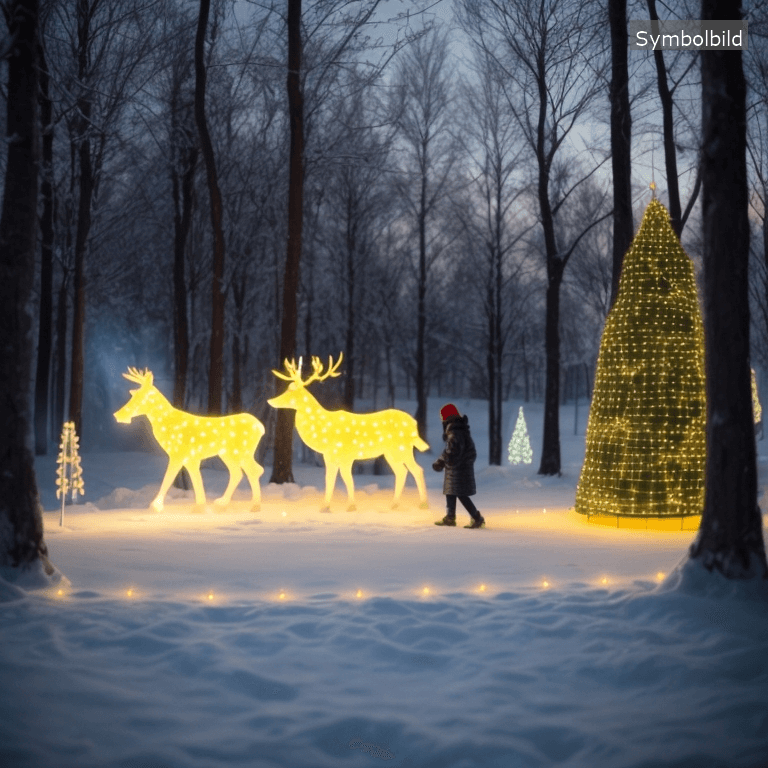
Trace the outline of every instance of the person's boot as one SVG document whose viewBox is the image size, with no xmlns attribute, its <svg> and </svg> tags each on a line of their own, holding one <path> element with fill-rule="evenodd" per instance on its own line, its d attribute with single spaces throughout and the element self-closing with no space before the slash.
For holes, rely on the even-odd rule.
<svg viewBox="0 0 768 768">
<path fill-rule="evenodd" d="M 456 527 L 456 517 L 447 515 L 440 521 L 435 522 L 435 525 L 441 526 L 445 526 Z"/>
<path fill-rule="evenodd" d="M 473 529 L 485 527 L 485 521 L 483 517 L 478 514 L 478 517 L 472 519 L 469 525 L 463 526 L 466 528 Z"/>
</svg>

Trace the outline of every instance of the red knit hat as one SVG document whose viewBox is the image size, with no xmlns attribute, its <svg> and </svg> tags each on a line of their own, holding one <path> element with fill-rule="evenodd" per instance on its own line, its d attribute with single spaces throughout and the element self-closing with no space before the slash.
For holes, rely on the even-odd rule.
<svg viewBox="0 0 768 768">
<path fill-rule="evenodd" d="M 455 405 L 450 403 L 443 406 L 440 411 L 441 415 L 441 420 L 444 421 L 448 420 L 451 416 L 460 416 L 459 412 Z"/>
</svg>

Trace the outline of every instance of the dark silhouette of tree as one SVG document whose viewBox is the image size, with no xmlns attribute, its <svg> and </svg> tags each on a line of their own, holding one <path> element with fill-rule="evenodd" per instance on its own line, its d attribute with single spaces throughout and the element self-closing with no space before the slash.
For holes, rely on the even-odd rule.
<svg viewBox="0 0 768 768">
<path fill-rule="evenodd" d="M 541 228 L 547 279 L 545 341 L 546 366 L 543 441 L 539 475 L 558 475 L 561 469 L 559 429 L 560 381 L 560 290 L 566 265 L 582 237 L 603 218 L 596 212 L 586 220 L 577 235 L 566 242 L 558 223 L 558 214 L 574 191 L 593 174 L 597 166 L 591 167 L 566 188 L 557 183 L 558 172 L 569 170 L 563 157 L 563 144 L 580 119 L 586 119 L 594 101 L 600 92 L 603 61 L 602 43 L 604 22 L 603 9 L 597 4 L 567 0 L 463 0 L 465 17 L 472 36 L 493 56 L 506 75 L 508 99 L 527 143 L 535 177 L 535 193 Z"/>
<path fill-rule="evenodd" d="M 678 178 L 677 155 L 677 145 L 675 139 L 674 108 L 674 92 L 690 70 L 695 66 L 696 58 L 691 56 L 688 64 L 682 73 L 670 87 L 668 80 L 669 75 L 662 48 L 657 48 L 653 52 L 655 66 L 657 74 L 657 87 L 662 109 L 663 140 L 670 215 L 673 229 L 680 238 L 686 222 L 699 194 L 701 183 L 701 174 L 697 173 L 695 184 L 684 213 L 682 210 Z M 656 6 L 656 0 L 647 0 L 649 16 L 652 21 L 659 21 Z"/>
<path fill-rule="evenodd" d="M 91 119 L 93 104 L 92 95 L 86 83 L 90 68 L 92 39 L 92 23 L 98 0 L 77 0 L 76 8 L 77 24 L 77 77 L 80 89 L 76 104 L 77 114 L 74 147 L 77 154 L 79 175 L 77 216 L 74 249 L 74 307 L 71 352 L 71 365 L 69 411 L 69 420 L 74 421 L 76 434 L 82 434 L 82 402 L 84 381 L 86 285 L 85 256 L 92 221 L 91 212 L 95 181 L 91 152 Z"/>
<path fill-rule="evenodd" d="M 289 110 L 290 135 L 287 250 L 283 282 L 280 360 L 292 359 L 295 354 L 297 322 L 297 296 L 299 284 L 299 269 L 302 243 L 304 175 L 304 102 L 301 81 L 302 50 L 301 27 L 302 0 L 288 0 L 287 30 L 288 38 L 288 69 L 286 82 Z M 275 434 L 275 446 L 272 476 L 270 482 L 278 483 L 293 482 L 292 465 L 292 445 L 295 411 L 290 409 L 280 409 L 277 414 Z"/>
<path fill-rule="evenodd" d="M 612 171 L 613 177 L 613 265 L 610 300 L 610 307 L 615 303 L 624 255 L 632 243 L 634 231 L 631 185 L 631 115 L 629 97 L 627 10 L 625 0 L 609 0 L 608 9 L 611 38 L 611 63 L 610 108 Z"/>
<path fill-rule="evenodd" d="M 42 517 L 38 501 L 33 456 L 28 438 L 32 424 L 29 396 L 33 344 L 29 306 L 34 276 L 36 241 L 39 149 L 38 104 L 38 0 L 14 0 L 1 5 L 9 33 L 6 133 L 7 159 L 2 207 L 0 214 L 0 336 L 4 341 L 4 352 L 0 357 L 0 378 L 3 382 L 3 396 L 0 400 L 0 427 L 3 437 L 0 447 L 0 565 L 16 567 L 42 560 L 48 573 L 52 573 L 43 536 Z"/>
<path fill-rule="evenodd" d="M 213 236 L 213 262 L 211 292 L 211 328 L 209 354 L 208 400 L 208 414 L 220 414 L 222 405 L 225 293 L 223 287 L 224 274 L 225 246 L 222 219 L 222 200 L 219 186 L 214 152 L 206 118 L 205 103 L 206 88 L 205 41 L 210 10 L 210 0 L 200 0 L 198 23 L 195 42 L 195 91 L 194 110 L 201 151 L 205 165 L 210 204 L 210 213 Z"/>
<path fill-rule="evenodd" d="M 729 579 L 768 577 L 761 513 L 757 503 L 757 469 L 750 378 L 748 275 L 749 245 L 748 195 L 746 161 L 746 87 L 740 51 L 705 50 L 701 52 L 703 133 L 702 145 L 704 302 L 707 391 L 707 449 L 704 511 L 699 531 L 689 551 L 690 560 L 699 561 L 708 571 L 717 570 Z M 742 18 L 739 0 L 702 0 L 701 18 L 705 20 Z"/>
<path fill-rule="evenodd" d="M 434 30 L 416 41 L 401 60 L 396 82 L 400 108 L 397 123 L 400 137 L 407 150 L 405 173 L 397 184 L 409 218 L 416 226 L 416 334 L 415 383 L 417 406 L 415 416 L 420 437 L 426 439 L 427 421 L 427 374 L 426 370 L 427 304 L 431 268 L 443 250 L 440 233 L 436 235 L 434 223 L 438 208 L 445 200 L 452 183 L 453 170 L 457 155 L 451 129 L 455 116 L 451 110 L 453 97 L 451 85 L 452 77 L 448 67 L 447 36 Z"/>
<path fill-rule="evenodd" d="M 42 44 L 38 42 L 38 58 L 40 70 L 40 119 L 42 127 L 42 165 L 40 181 L 41 188 L 42 208 L 40 219 L 41 241 L 40 296 L 35 394 L 34 430 L 35 434 L 35 453 L 41 456 L 47 454 L 48 438 L 48 416 L 50 372 L 52 351 L 53 315 L 54 208 L 53 165 L 53 143 L 54 137 L 53 108 L 49 86 L 50 78 Z"/>
</svg>

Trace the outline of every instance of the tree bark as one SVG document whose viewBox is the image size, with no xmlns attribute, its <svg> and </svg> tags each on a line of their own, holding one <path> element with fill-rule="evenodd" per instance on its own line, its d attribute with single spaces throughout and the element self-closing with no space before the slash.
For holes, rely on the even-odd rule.
<svg viewBox="0 0 768 768">
<path fill-rule="evenodd" d="M 679 239 L 683 228 L 676 159 L 676 149 L 674 139 L 673 98 L 668 86 L 666 69 L 662 49 L 657 49 L 653 51 L 657 75 L 658 92 L 662 107 L 663 125 L 663 138 L 665 158 L 666 177 L 669 200 L 669 210 L 672 227 Z M 656 8 L 656 0 L 647 0 L 650 19 L 655 21 L 659 20 Z"/>
<path fill-rule="evenodd" d="M 288 34 L 288 60 L 287 89 L 290 123 L 289 187 L 288 198 L 288 233 L 283 288 L 279 369 L 285 359 L 292 359 L 295 355 L 297 323 L 297 299 L 302 242 L 304 163 L 304 135 L 303 96 L 300 79 L 302 52 L 301 29 L 301 0 L 288 0 L 287 30 Z M 293 482 L 292 465 L 292 449 L 295 411 L 288 409 L 279 409 L 277 413 L 273 470 L 270 482 L 278 483 Z"/>
<path fill-rule="evenodd" d="M 768 577 L 760 509 L 757 503 L 757 472 L 750 374 L 748 276 L 749 242 L 748 197 L 746 162 L 746 88 L 740 51 L 701 51 L 703 139 L 702 176 L 703 189 L 704 283 L 707 396 L 707 448 L 705 500 L 700 529 L 689 553 L 709 571 L 716 570 L 728 578 Z M 742 18 L 739 0 L 702 0 L 702 20 Z"/>
<path fill-rule="evenodd" d="M 552 159 L 552 149 L 546 150 L 547 102 L 546 73 L 544 69 L 544 61 L 539 60 L 538 85 L 539 109 L 537 127 L 536 148 L 538 171 L 538 184 L 537 188 L 541 221 L 543 231 L 546 257 L 547 275 L 545 337 L 546 370 L 545 377 L 545 402 L 542 453 L 538 475 L 559 475 L 561 470 L 559 431 L 559 388 L 560 366 L 559 305 L 559 293 L 565 264 L 562 256 L 558 253 L 554 220 L 549 190 L 549 177 Z"/>
<path fill-rule="evenodd" d="M 211 0 L 200 0 L 200 4 L 195 44 L 195 96 L 194 111 L 206 173 L 210 202 L 210 210 L 213 238 L 212 286 L 211 295 L 211 331 L 209 353 L 208 399 L 208 414 L 218 414 L 222 413 L 222 405 L 225 294 L 223 289 L 225 246 L 222 222 L 223 211 L 214 153 L 206 118 L 205 107 L 206 73 L 204 58 L 204 47 Z"/>
<path fill-rule="evenodd" d="M 91 226 L 91 212 L 94 184 L 90 139 L 92 103 L 86 91 L 85 81 L 88 69 L 91 11 L 87 0 L 78 0 L 77 6 L 78 24 L 78 75 L 81 94 L 77 102 L 79 121 L 76 151 L 79 169 L 79 192 L 74 254 L 74 292 L 69 409 L 68 417 L 75 425 L 76 434 L 82 435 L 82 405 L 84 381 L 84 346 L 86 289 L 85 262 L 86 249 Z"/>
<path fill-rule="evenodd" d="M 346 366 L 344 388 L 344 403 L 347 410 L 353 410 L 355 397 L 355 322 L 355 280 L 356 274 L 355 263 L 357 246 L 354 195 L 353 189 L 348 189 L 346 219 L 346 257 L 347 307 L 345 353 Z"/>
<path fill-rule="evenodd" d="M 4 341 L 4 354 L 0 355 L 0 378 L 4 383 L 4 395 L 0 400 L 0 429 L 4 438 L 0 442 L 0 566 L 24 566 L 41 559 L 50 574 L 53 570 L 47 560 L 47 550 L 43 537 L 42 517 L 38 501 L 31 440 L 32 416 L 28 391 L 32 365 L 32 319 L 29 307 L 34 281 L 37 218 L 39 135 L 37 119 L 38 75 L 37 53 L 38 37 L 38 0 L 15 0 L 4 7 L 10 34 L 14 40 L 8 60 L 7 115 L 7 158 L 4 193 L 0 218 L 0 336 Z"/>
<path fill-rule="evenodd" d="M 563 262 L 558 259 L 549 259 L 548 264 L 548 281 L 546 297 L 545 346 L 546 363 L 545 384 L 545 405 L 542 455 L 538 474 L 547 475 L 559 475 L 561 471 L 561 458 L 559 434 L 560 363 L 559 308 L 560 289 L 564 268 Z"/>
<path fill-rule="evenodd" d="M 613 306 L 616 298 L 624 255 L 631 245 L 634 231 L 631 188 L 631 117 L 628 80 L 628 42 L 626 0 L 609 0 L 608 9 L 611 35 L 612 73 L 610 88 L 611 122 L 611 143 L 614 211 L 613 216 L 613 263 L 610 302 L 609 307 Z"/>
<path fill-rule="evenodd" d="M 53 133 L 52 104 L 49 94 L 49 75 L 42 45 L 38 43 L 40 93 L 39 97 L 42 132 L 42 159 L 41 192 L 43 207 L 40 223 L 41 239 L 40 306 L 39 312 L 34 421 L 35 429 L 35 455 L 46 455 L 48 445 L 48 423 L 53 322 L 53 260 L 54 226 L 53 159 Z"/>
<path fill-rule="evenodd" d="M 68 310 L 67 303 L 69 275 L 65 269 L 58 292 L 56 316 L 56 339 L 55 372 L 52 422 L 57 425 L 63 425 L 65 418 L 65 397 L 66 393 L 67 343 Z"/>
<path fill-rule="evenodd" d="M 419 258 L 417 296 L 417 338 L 415 383 L 417 403 L 415 417 L 419 436 L 426 441 L 427 427 L 427 401 L 425 367 L 426 313 L 427 271 L 426 236 L 427 201 L 427 169 L 429 168 L 428 145 L 425 140 L 422 151 L 422 161 L 421 186 L 418 219 L 419 241 Z"/>
<path fill-rule="evenodd" d="M 174 305 L 173 321 L 174 333 L 174 385 L 173 406 L 184 410 L 189 353 L 189 329 L 187 307 L 187 290 L 185 272 L 186 246 L 192 218 L 194 176 L 196 167 L 198 151 L 195 147 L 187 150 L 180 150 L 184 164 L 181 180 L 175 165 L 172 171 L 172 191 L 174 203 L 174 250 L 173 273 Z"/>
</svg>

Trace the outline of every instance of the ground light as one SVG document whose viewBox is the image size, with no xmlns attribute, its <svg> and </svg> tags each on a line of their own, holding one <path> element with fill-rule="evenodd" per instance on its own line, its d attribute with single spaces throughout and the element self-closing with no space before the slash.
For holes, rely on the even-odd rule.
<svg viewBox="0 0 768 768">
<path fill-rule="evenodd" d="M 706 413 L 703 328 L 692 265 L 671 226 L 668 211 L 654 197 L 646 209 L 640 227 L 625 257 L 616 301 L 607 319 L 601 342 L 587 432 L 585 458 L 577 488 L 575 509 L 590 521 L 614 526 L 684 530 L 698 528 L 703 505 Z"/>
</svg>

